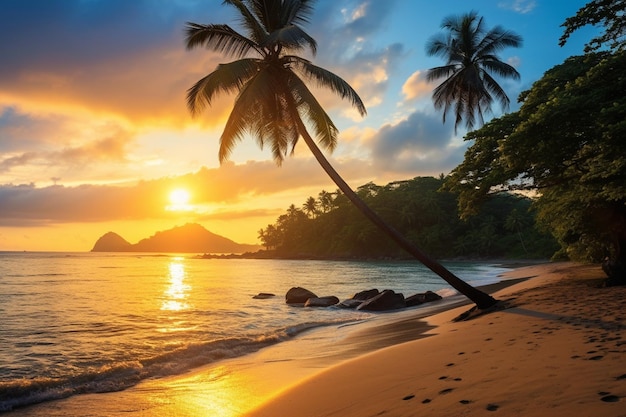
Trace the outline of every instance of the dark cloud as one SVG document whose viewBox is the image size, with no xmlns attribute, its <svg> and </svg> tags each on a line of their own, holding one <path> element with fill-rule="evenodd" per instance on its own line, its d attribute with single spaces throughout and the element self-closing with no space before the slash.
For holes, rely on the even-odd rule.
<svg viewBox="0 0 626 417">
<path fill-rule="evenodd" d="M 375 158 L 393 158 L 407 151 L 412 152 L 426 153 L 434 150 L 443 149 L 448 146 L 453 136 L 453 129 L 451 124 L 443 124 L 440 116 L 427 114 L 420 112 L 414 112 L 406 119 L 394 125 L 386 125 L 381 128 L 373 139 L 372 146 L 372 153 Z"/>
<path fill-rule="evenodd" d="M 417 175 L 434 175 L 448 170 L 462 162 L 465 146 L 455 146 L 452 141 L 454 139 L 453 126 L 449 123 L 443 124 L 440 116 L 416 111 L 406 119 L 394 125 L 386 125 L 381 128 L 369 143 L 374 167 L 385 171 Z"/>
<path fill-rule="evenodd" d="M 18 0 L 3 0 L 0 4 L 0 39 L 11 39 L 11 42 L 0 42 L 0 54 L 5 64 L 1 68 L 16 70 L 20 68 L 42 65 L 48 70 L 55 67 L 81 66 L 90 61 L 108 62 L 112 56 L 131 55 L 145 49 L 160 47 L 165 43 L 180 42 L 182 48 L 183 24 L 197 13 L 194 8 L 202 10 L 199 6 L 205 2 L 180 2 L 160 0 L 88 0 L 84 1 Z M 214 7 L 215 14 L 222 15 L 221 8 Z M 206 17 L 207 13 L 203 13 L 199 18 Z"/>
</svg>

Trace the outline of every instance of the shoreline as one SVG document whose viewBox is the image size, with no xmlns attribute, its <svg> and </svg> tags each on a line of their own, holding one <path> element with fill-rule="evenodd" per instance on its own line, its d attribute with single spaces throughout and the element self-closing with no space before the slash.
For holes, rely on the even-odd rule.
<svg viewBox="0 0 626 417">
<path fill-rule="evenodd" d="M 495 410 L 499 416 L 571 416 L 624 417 L 626 397 L 626 366 L 623 361 L 626 345 L 623 310 L 626 297 L 626 287 L 597 288 L 605 277 L 599 266 L 568 263 L 556 263 L 519 268 L 504 274 L 507 278 L 533 277 L 494 293 L 496 297 L 508 304 L 506 309 L 486 314 L 465 322 L 451 322 L 465 307 L 459 307 L 428 317 L 425 322 L 431 327 L 424 333 L 426 337 L 388 347 L 350 359 L 310 377 L 288 388 L 247 413 L 245 417 L 264 417 L 290 415 L 317 417 L 355 417 L 381 415 L 397 416 L 426 415 L 430 417 L 457 415 L 482 416 Z"/>
<path fill-rule="evenodd" d="M 344 362 L 386 347 L 425 337 L 431 327 L 423 318 L 462 306 L 467 309 L 472 303 L 464 297 L 459 295 L 415 308 L 379 314 L 375 317 L 361 322 L 317 328 L 302 334 L 295 338 L 247 355 L 200 367 L 182 375 L 142 381 L 135 386 L 119 392 L 77 395 L 68 398 L 34 405 L 14 410 L 24 416 L 83 416 L 85 408 L 91 410 L 90 416 L 161 416 L 172 415 L 191 416 L 200 415 L 239 416 L 288 388 L 320 372 Z M 521 281 L 500 276 L 501 281 L 482 287 L 485 292 L 492 292 Z"/>
</svg>

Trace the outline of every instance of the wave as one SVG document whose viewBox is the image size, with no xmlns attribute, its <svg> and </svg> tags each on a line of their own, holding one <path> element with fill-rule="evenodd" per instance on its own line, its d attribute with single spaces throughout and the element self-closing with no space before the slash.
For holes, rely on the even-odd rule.
<svg viewBox="0 0 626 417">
<path fill-rule="evenodd" d="M 111 392 L 124 390 L 133 386 L 145 379 L 162 377 L 180 374 L 195 368 L 213 363 L 220 360 L 238 357 L 255 352 L 262 348 L 288 340 L 310 329 L 326 326 L 343 324 L 354 320 L 339 320 L 302 323 L 277 330 L 266 334 L 248 337 L 225 338 L 202 343 L 192 343 L 163 354 L 147 358 L 109 363 L 82 371 L 76 375 L 54 378 L 46 377 L 24 378 L 0 382 L 0 412 L 12 411 L 16 408 L 69 397 L 78 394 Z"/>
</svg>

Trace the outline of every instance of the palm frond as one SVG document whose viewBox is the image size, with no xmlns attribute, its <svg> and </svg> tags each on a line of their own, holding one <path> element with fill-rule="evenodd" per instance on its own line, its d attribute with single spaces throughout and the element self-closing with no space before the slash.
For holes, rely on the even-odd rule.
<svg viewBox="0 0 626 417">
<path fill-rule="evenodd" d="M 310 22 L 310 18 L 313 14 L 313 5 L 316 0 L 293 0 L 284 2 L 284 13 L 282 19 L 283 22 L 287 23 L 287 22 L 295 24 L 306 24 Z"/>
<path fill-rule="evenodd" d="M 223 4 L 231 5 L 237 9 L 241 16 L 241 21 L 244 27 L 248 30 L 250 38 L 258 44 L 264 41 L 268 34 L 267 30 L 255 16 L 255 15 L 243 1 L 239 0 L 224 0 Z"/>
<path fill-rule="evenodd" d="M 187 49 L 192 49 L 198 46 L 204 46 L 209 49 L 226 55 L 240 58 L 244 56 L 252 50 L 260 52 L 256 44 L 249 39 L 235 31 L 227 25 L 215 24 L 204 25 L 191 22 L 186 22 L 186 45 Z"/>
<path fill-rule="evenodd" d="M 428 39 L 426 46 L 426 52 L 428 56 L 439 56 L 447 59 L 450 52 L 450 48 L 451 44 L 449 36 L 436 35 Z"/>
<path fill-rule="evenodd" d="M 497 26 L 487 33 L 476 47 L 477 52 L 476 56 L 491 55 L 496 53 L 507 47 L 520 47 L 522 44 L 522 40 L 521 36 Z"/>
<path fill-rule="evenodd" d="M 449 77 L 455 73 L 458 69 L 458 65 L 447 65 L 445 66 L 437 67 L 429 69 L 426 73 L 426 81 L 431 82 L 437 80 L 441 78 L 445 78 Z"/>
<path fill-rule="evenodd" d="M 211 73 L 201 79 L 192 86 L 187 92 L 187 105 L 193 116 L 196 115 L 202 111 L 206 106 L 210 106 L 214 96 L 220 93 L 229 93 L 238 92 L 246 82 L 249 79 L 257 72 L 259 62 L 255 59 L 248 58 L 225 64 L 221 64 Z"/>
<path fill-rule="evenodd" d="M 500 60 L 494 56 L 484 56 L 481 61 L 481 65 L 487 72 L 491 72 L 501 77 L 507 78 L 511 78 L 516 80 L 520 80 L 520 75 L 518 71 L 512 66 Z"/>
<path fill-rule="evenodd" d="M 233 108 L 220 139 L 220 146 L 218 155 L 220 163 L 227 160 L 235 146 L 243 136 L 246 131 L 253 132 L 258 129 L 257 123 L 263 122 L 257 117 L 261 112 L 260 106 L 266 101 L 266 98 L 272 94 L 271 87 L 267 81 L 269 77 L 266 71 L 259 71 L 242 87 L 234 102 Z"/>
<path fill-rule="evenodd" d="M 506 93 L 498 83 L 487 73 L 483 76 L 485 86 L 488 91 L 491 91 L 500 104 L 503 109 L 506 110 L 509 108 L 510 101 Z"/>
<path fill-rule="evenodd" d="M 290 50 L 298 50 L 309 47 L 313 55 L 315 55 L 317 51 L 317 44 L 315 40 L 298 26 L 291 24 L 290 25 L 282 27 L 269 34 L 262 46 L 276 44 L 280 45 Z"/>
<path fill-rule="evenodd" d="M 337 142 L 338 130 L 326 112 L 302 80 L 294 74 L 289 80 L 290 89 L 295 100 L 298 104 L 297 106 L 299 114 L 312 125 L 318 143 L 324 148 L 331 152 L 336 148 Z"/>
<path fill-rule="evenodd" d="M 364 104 L 359 96 L 356 92 L 347 82 L 337 75 L 325 69 L 314 65 L 309 61 L 296 56 L 286 56 L 285 59 L 287 59 L 300 71 L 304 74 L 304 76 L 317 82 L 318 85 L 325 87 L 336 93 L 343 99 L 348 99 L 361 115 L 365 115 L 367 111 Z"/>
</svg>

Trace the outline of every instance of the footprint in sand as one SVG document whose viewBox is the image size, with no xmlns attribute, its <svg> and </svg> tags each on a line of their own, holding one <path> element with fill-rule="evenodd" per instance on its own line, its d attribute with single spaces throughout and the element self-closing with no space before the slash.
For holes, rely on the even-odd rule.
<svg viewBox="0 0 626 417">
<path fill-rule="evenodd" d="M 412 394 L 405 396 L 402 400 L 406 401 L 414 398 L 416 396 Z"/>
<path fill-rule="evenodd" d="M 451 388 L 447 388 L 445 389 L 444 389 L 440 391 L 439 392 L 440 395 L 447 394 L 453 391 L 455 389 Z"/>
<path fill-rule="evenodd" d="M 620 398 L 619 396 L 613 395 L 606 395 L 601 398 L 601 401 L 606 402 L 619 402 Z"/>
<path fill-rule="evenodd" d="M 499 409 L 499 406 L 495 404 L 488 404 L 486 408 L 486 410 L 491 411 L 495 411 Z"/>
</svg>

